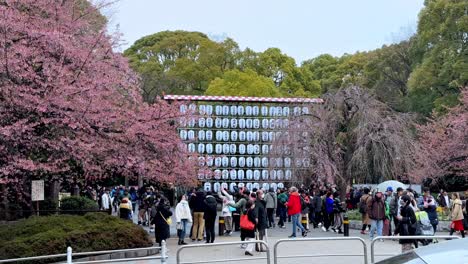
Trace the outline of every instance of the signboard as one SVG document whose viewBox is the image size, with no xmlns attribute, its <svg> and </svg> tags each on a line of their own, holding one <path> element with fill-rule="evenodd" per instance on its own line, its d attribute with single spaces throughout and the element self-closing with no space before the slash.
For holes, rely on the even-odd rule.
<svg viewBox="0 0 468 264">
<path fill-rule="evenodd" d="M 31 195 L 32 199 L 30 200 L 35 201 L 40 201 L 44 200 L 44 181 L 42 180 L 35 180 L 37 181 L 32 181 Z"/>
</svg>

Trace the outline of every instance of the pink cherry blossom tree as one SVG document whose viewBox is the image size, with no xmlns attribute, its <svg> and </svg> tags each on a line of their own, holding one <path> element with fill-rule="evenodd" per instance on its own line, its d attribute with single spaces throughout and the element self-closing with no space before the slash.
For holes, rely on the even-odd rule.
<svg viewBox="0 0 468 264">
<path fill-rule="evenodd" d="M 76 178 L 90 181 L 115 175 L 134 177 L 140 175 L 162 182 L 193 184 L 194 174 L 194 164 L 187 159 L 187 153 L 176 132 L 175 121 L 180 115 L 176 105 L 159 100 L 152 105 L 145 104 L 140 96 L 139 79 L 129 68 L 125 58 L 112 50 L 118 41 L 108 34 L 103 27 L 97 28 L 88 15 L 95 15 L 99 12 L 91 5 L 84 7 L 73 0 L 6 0 L 0 2 L 0 181 L 2 194 L 7 193 L 11 196 L 0 198 L 28 202 L 30 181 L 34 179 L 44 179 L 48 182 L 69 182 Z"/>
</svg>

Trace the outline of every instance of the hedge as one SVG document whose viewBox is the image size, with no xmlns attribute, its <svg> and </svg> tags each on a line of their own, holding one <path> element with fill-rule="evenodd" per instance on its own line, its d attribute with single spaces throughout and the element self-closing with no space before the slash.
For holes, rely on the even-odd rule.
<svg viewBox="0 0 468 264">
<path fill-rule="evenodd" d="M 55 254 L 66 253 L 67 246 L 71 246 L 74 252 L 78 252 L 119 249 L 145 247 L 151 246 L 152 243 L 146 231 L 133 223 L 104 213 L 89 213 L 83 216 L 65 215 L 43 216 L 37 216 L 22 220 L 15 223 L 0 226 L 0 259 L 6 259 Z"/>
<path fill-rule="evenodd" d="M 66 214 L 83 215 L 91 211 L 95 211 L 99 210 L 99 208 L 96 202 L 92 200 L 85 197 L 77 196 L 70 196 L 72 197 L 67 197 L 62 200 L 60 204 L 60 210 L 62 214 Z"/>
</svg>

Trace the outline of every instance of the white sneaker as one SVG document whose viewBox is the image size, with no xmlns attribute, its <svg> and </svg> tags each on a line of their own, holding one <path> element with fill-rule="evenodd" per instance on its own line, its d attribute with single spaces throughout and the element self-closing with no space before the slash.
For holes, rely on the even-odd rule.
<svg viewBox="0 0 468 264">
<path fill-rule="evenodd" d="M 322 226 L 322 229 L 325 233 L 327 231 L 325 227 Z"/>
<path fill-rule="evenodd" d="M 241 244 L 240 248 L 241 247 L 243 249 L 245 249 L 247 246 L 247 244 Z"/>
<path fill-rule="evenodd" d="M 318 226 L 321 227 L 322 225 L 321 221 L 319 224 L 318 222 Z"/>
</svg>

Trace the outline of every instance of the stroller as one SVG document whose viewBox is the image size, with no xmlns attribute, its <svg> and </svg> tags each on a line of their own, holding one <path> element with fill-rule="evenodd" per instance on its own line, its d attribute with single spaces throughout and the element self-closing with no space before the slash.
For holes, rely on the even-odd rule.
<svg viewBox="0 0 468 264">
<path fill-rule="evenodd" d="M 416 214 L 417 224 L 416 231 L 416 235 L 425 236 L 433 236 L 434 234 L 434 230 L 429 219 L 427 212 L 423 211 L 421 211 L 414 213 Z M 422 243 L 422 245 L 426 246 L 432 242 L 432 239 L 419 239 L 421 240 L 417 240 Z"/>
</svg>

